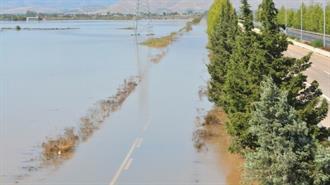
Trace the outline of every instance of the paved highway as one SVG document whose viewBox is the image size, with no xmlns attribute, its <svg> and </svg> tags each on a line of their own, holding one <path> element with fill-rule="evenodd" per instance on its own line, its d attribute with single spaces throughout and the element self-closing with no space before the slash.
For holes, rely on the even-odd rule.
<svg viewBox="0 0 330 185">
<path fill-rule="evenodd" d="M 318 81 L 324 94 L 324 97 L 328 99 L 330 104 L 330 58 L 314 53 L 311 59 L 312 63 L 312 67 L 305 72 L 308 76 L 308 81 L 310 82 L 314 80 Z M 293 57 L 300 58 L 309 53 L 310 51 L 306 49 L 296 46 L 290 45 L 288 50 L 285 54 L 288 56 Z M 330 127 L 330 112 L 329 115 L 327 119 L 323 121 L 323 125 Z"/>
<path fill-rule="evenodd" d="M 323 35 L 321 34 L 316 33 L 307 31 L 303 31 L 303 40 L 311 42 L 315 40 L 319 40 L 323 41 Z M 300 39 L 301 35 L 301 34 L 300 30 L 291 28 L 288 28 L 287 30 L 287 34 L 292 37 L 294 37 Z M 329 48 L 330 46 L 330 37 L 328 34 L 326 37 L 326 44 Z"/>
</svg>

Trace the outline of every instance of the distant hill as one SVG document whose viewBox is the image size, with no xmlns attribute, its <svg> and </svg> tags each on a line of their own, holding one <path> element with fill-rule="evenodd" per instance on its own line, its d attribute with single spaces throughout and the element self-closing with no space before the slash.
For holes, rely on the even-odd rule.
<svg viewBox="0 0 330 185">
<path fill-rule="evenodd" d="M 0 13 L 7 13 L 11 14 L 24 13 L 29 10 L 38 12 L 47 13 L 104 13 L 108 12 L 117 13 L 135 13 L 136 5 L 137 0 L 0 0 Z M 212 4 L 213 0 L 139 0 L 143 3 L 149 1 L 150 3 L 150 8 L 151 12 L 155 13 L 170 12 L 184 12 L 189 10 L 196 11 L 204 11 L 208 9 L 211 4 Z M 292 8 L 296 8 L 300 5 L 300 1 L 278 0 L 274 0 L 278 8 L 279 6 L 286 5 Z M 248 0 L 254 10 L 256 9 L 261 0 Z M 239 5 L 240 0 L 231 0 L 237 9 Z"/>
<path fill-rule="evenodd" d="M 7 0 L 0 0 L 0 1 L 4 1 L 0 7 L 0 13 L 7 13 L 11 14 L 24 13 L 29 10 L 30 11 L 34 11 L 42 13 L 103 13 L 107 12 L 118 13 L 135 13 L 137 0 L 114 0 L 107 1 L 101 0 L 102 4 L 99 0 L 83 1 L 85 0 L 65 0 L 67 1 L 59 0 L 44 0 L 43 3 L 38 3 L 39 0 L 28 0 L 24 1 L 14 0 L 11 1 Z M 195 11 L 204 11 L 208 9 L 211 4 L 213 0 L 149 0 L 150 7 L 151 12 L 155 13 L 170 12 L 182 12 L 190 10 Z M 146 3 L 148 0 L 140 0 L 142 4 L 142 7 L 146 7 Z M 64 4 L 58 2 L 68 2 Z M 72 2 L 77 2 L 75 4 Z"/>
<path fill-rule="evenodd" d="M 213 0 L 149 0 L 150 11 L 153 13 L 170 12 L 182 12 L 190 10 L 195 11 L 204 11 L 208 9 L 211 4 Z M 118 0 L 117 2 L 110 6 L 104 9 L 98 11 L 101 12 L 109 12 L 118 13 L 116 12 L 125 13 L 134 13 L 136 9 L 136 1 L 134 0 Z M 141 7 L 145 8 L 147 7 L 146 2 L 148 0 L 141 0 Z"/>
</svg>

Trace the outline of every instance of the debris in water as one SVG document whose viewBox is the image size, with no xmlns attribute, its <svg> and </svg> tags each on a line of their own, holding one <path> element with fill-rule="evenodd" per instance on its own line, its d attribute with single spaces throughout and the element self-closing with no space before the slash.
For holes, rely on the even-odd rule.
<svg viewBox="0 0 330 185">
<path fill-rule="evenodd" d="M 157 64 L 158 64 L 167 53 L 167 50 L 164 50 L 154 56 L 151 57 L 150 60 L 152 63 Z"/>
<path fill-rule="evenodd" d="M 219 135 L 219 125 L 223 125 L 223 120 L 225 120 L 225 115 L 224 111 L 220 108 L 215 108 L 207 112 L 206 116 L 197 116 L 196 119 L 196 127 L 198 128 L 194 131 L 193 136 L 194 145 L 197 150 L 198 151 L 207 150 L 206 144 L 214 138 L 218 137 Z M 196 110 L 201 114 L 200 110 Z"/>
<path fill-rule="evenodd" d="M 132 78 L 128 80 L 125 80 L 123 85 L 122 86 L 118 88 L 116 95 L 112 96 L 105 100 L 103 100 L 97 103 L 97 106 L 90 110 L 90 113 L 86 116 L 81 118 L 81 122 L 79 128 L 79 138 L 83 141 L 85 141 L 92 136 L 95 131 L 99 129 L 100 125 L 110 116 L 110 113 L 115 112 L 119 109 L 126 99 L 135 89 L 138 84 L 139 80 L 139 78 Z"/>
<path fill-rule="evenodd" d="M 76 135 L 73 128 L 67 128 L 62 136 L 57 137 L 59 138 L 52 139 L 52 138 L 47 140 L 47 141 L 42 144 L 43 151 L 43 155 L 44 159 L 49 160 L 60 157 L 60 154 L 65 153 L 73 152 L 74 149 L 77 144 L 79 138 L 77 134 Z"/>
<path fill-rule="evenodd" d="M 117 93 L 113 96 L 101 101 L 97 103 L 95 107 L 90 110 L 88 114 L 80 119 L 80 124 L 78 128 L 78 132 L 76 133 L 74 128 L 66 128 L 64 134 L 56 138 L 51 138 L 42 144 L 42 157 L 47 164 L 58 164 L 62 161 L 71 158 L 71 157 L 79 143 L 83 142 L 90 138 L 96 130 L 98 130 L 102 124 L 110 115 L 110 113 L 117 111 L 122 105 L 126 99 L 135 89 L 140 81 L 140 77 L 133 77 L 125 81 L 117 90 Z"/>
</svg>

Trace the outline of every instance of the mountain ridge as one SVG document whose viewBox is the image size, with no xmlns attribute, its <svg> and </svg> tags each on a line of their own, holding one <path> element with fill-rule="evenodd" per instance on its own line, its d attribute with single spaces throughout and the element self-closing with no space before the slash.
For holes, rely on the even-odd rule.
<svg viewBox="0 0 330 185">
<path fill-rule="evenodd" d="M 70 8 L 60 8 L 56 6 L 51 5 L 47 6 L 43 4 L 43 6 L 39 5 L 35 5 L 31 4 L 31 5 L 20 6 L 14 7 L 16 6 L 4 6 L 0 7 L 0 12 L 3 14 L 17 14 L 26 13 L 26 11 L 33 11 L 41 13 L 87 13 L 91 14 L 112 12 L 110 13 L 130 13 L 134 14 L 136 11 L 136 4 L 137 0 L 118 0 L 115 2 L 113 2 L 109 5 L 105 5 L 85 6 Z M 140 11 L 146 11 L 147 3 L 145 2 L 149 1 L 149 8 L 152 13 L 173 12 L 182 12 L 190 10 L 195 11 L 206 11 L 214 0 L 141 0 L 141 9 L 146 9 Z"/>
</svg>

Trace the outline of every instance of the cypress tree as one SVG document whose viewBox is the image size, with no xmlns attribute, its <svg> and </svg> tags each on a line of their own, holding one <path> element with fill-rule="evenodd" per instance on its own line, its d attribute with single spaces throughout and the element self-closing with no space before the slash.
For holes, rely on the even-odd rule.
<svg viewBox="0 0 330 185">
<path fill-rule="evenodd" d="M 240 15 L 241 23 L 243 24 L 245 31 L 252 31 L 253 27 L 254 29 L 253 18 L 253 14 L 250 8 L 250 5 L 249 5 L 247 0 L 241 0 Z"/>
<path fill-rule="evenodd" d="M 285 34 L 281 32 L 280 28 L 281 28 L 280 24 L 278 24 L 277 19 L 278 10 L 275 7 L 273 0 L 263 0 L 261 4 L 259 6 L 259 18 L 262 26 L 261 31 L 261 35 L 263 39 L 263 43 L 264 49 L 268 51 L 270 59 L 271 58 L 278 58 L 282 56 L 283 56 L 283 52 L 287 50 L 288 46 L 289 42 L 288 44 L 287 38 Z"/>
<path fill-rule="evenodd" d="M 265 60 L 265 53 L 262 49 L 258 41 L 257 42 L 259 36 L 251 30 L 254 28 L 253 23 L 253 18 L 252 11 L 248 8 L 250 7 L 246 0 L 242 0 L 241 3 L 240 15 L 241 21 L 243 28 L 237 35 L 233 49 L 229 61 L 227 69 L 226 79 L 224 84 L 225 100 L 225 110 L 230 113 L 241 112 L 245 112 L 248 110 L 247 105 L 254 101 L 258 99 L 258 86 L 261 80 L 262 80 L 262 76 L 257 75 L 265 68 L 262 66 Z"/>
<path fill-rule="evenodd" d="M 221 9 L 224 5 L 225 7 L 227 3 L 227 0 L 214 0 L 214 1 L 210 8 L 208 12 L 207 27 L 208 25 L 207 30 L 208 35 L 211 35 L 215 32 L 216 28 L 216 27 L 220 20 L 221 14 L 224 13 Z"/>
<path fill-rule="evenodd" d="M 328 111 L 328 105 L 326 101 L 321 98 L 322 93 L 319 88 L 319 84 L 315 81 L 309 86 L 307 86 L 307 76 L 302 73 L 312 65 L 309 61 L 311 54 L 308 55 L 300 59 L 291 58 L 283 56 L 283 52 L 287 50 L 289 42 L 287 41 L 287 37 L 281 31 L 281 27 L 277 21 L 277 15 L 278 11 L 275 7 L 273 0 L 263 0 L 259 7 L 260 20 L 262 24 L 261 33 L 262 38 L 261 43 L 263 49 L 267 52 L 264 75 L 270 75 L 273 79 L 276 85 L 280 87 L 283 91 L 288 91 L 288 103 L 295 108 L 300 118 L 313 128 L 313 131 L 318 139 L 323 140 L 330 136 L 326 128 L 319 128 L 318 125 L 326 116 Z"/>
<path fill-rule="evenodd" d="M 210 58 L 211 62 L 208 66 L 208 70 L 211 76 L 211 78 L 208 89 L 209 95 L 209 99 L 217 105 L 219 106 L 223 106 L 223 92 L 222 94 L 223 89 L 223 85 L 227 71 L 227 64 L 232 53 L 237 32 L 238 28 L 237 21 L 237 17 L 233 7 L 229 1 L 230 0 L 226 0 L 226 3 L 222 4 L 219 11 L 220 11 L 217 26 L 216 24 L 215 31 L 209 35 L 209 40 Z"/>
<path fill-rule="evenodd" d="M 247 123 L 250 116 L 250 109 L 251 102 L 257 101 L 259 99 L 260 89 L 259 85 L 263 77 L 265 66 L 265 55 L 267 55 L 258 41 L 260 36 L 253 31 L 253 18 L 252 11 L 248 8 L 250 7 L 246 0 L 242 0 L 241 2 L 240 17 L 243 28 L 237 37 L 234 49 L 229 62 L 225 81 L 223 89 L 224 89 L 224 103 L 226 112 L 229 113 L 230 122 L 227 125 L 228 132 L 233 136 L 235 141 L 231 147 L 232 151 L 238 151 L 242 148 L 255 148 L 253 136 L 247 133 L 249 126 Z"/>
</svg>

